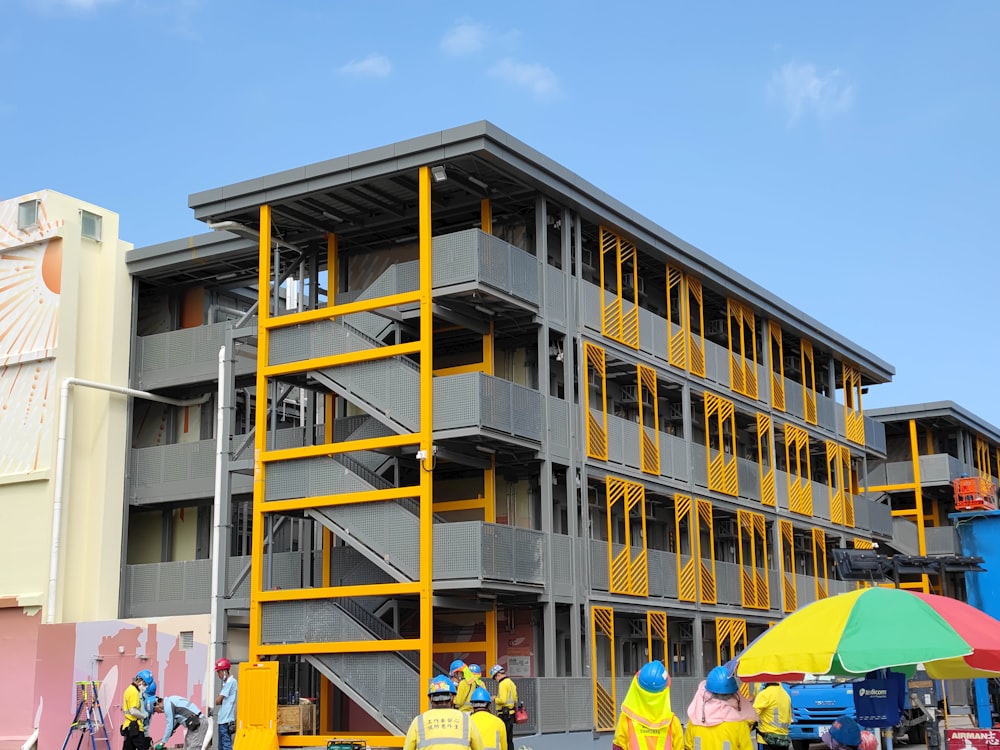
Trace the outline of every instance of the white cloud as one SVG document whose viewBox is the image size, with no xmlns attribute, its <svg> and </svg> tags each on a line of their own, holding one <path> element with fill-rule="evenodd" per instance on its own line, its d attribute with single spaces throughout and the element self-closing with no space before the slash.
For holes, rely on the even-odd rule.
<svg viewBox="0 0 1000 750">
<path fill-rule="evenodd" d="M 358 77 L 384 77 L 389 75 L 392 69 L 392 65 L 389 59 L 383 55 L 374 53 L 361 60 L 352 60 L 339 68 L 338 72 L 344 75 L 348 75 Z"/>
<path fill-rule="evenodd" d="M 485 47 L 486 43 L 487 28 L 481 24 L 469 23 L 459 23 L 452 28 L 443 38 L 440 44 L 441 49 L 446 53 L 458 56 L 472 54 L 481 50 Z"/>
<path fill-rule="evenodd" d="M 766 90 L 770 99 L 782 105 L 786 111 L 790 126 L 809 114 L 824 120 L 847 111 L 853 106 L 855 88 L 853 84 L 845 80 L 843 73 L 837 69 L 826 72 L 819 72 L 814 64 L 790 62 L 773 73 Z"/>
<path fill-rule="evenodd" d="M 506 57 L 489 70 L 490 75 L 518 87 L 528 89 L 536 99 L 552 99 L 558 97 L 561 92 L 558 79 L 554 72 L 546 66 L 535 63 L 522 63 Z"/>
</svg>

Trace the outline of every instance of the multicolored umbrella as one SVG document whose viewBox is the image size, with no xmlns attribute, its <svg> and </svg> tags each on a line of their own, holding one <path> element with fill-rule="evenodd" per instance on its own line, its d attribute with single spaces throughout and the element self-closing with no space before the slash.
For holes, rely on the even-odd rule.
<svg viewBox="0 0 1000 750">
<path fill-rule="evenodd" d="M 816 601 L 794 612 L 752 642 L 736 660 L 735 674 L 746 681 L 799 681 L 807 674 L 862 675 L 877 669 L 892 668 L 908 670 L 922 663 L 930 677 L 940 679 L 999 676 L 1000 672 L 1000 622 L 968 604 L 947 597 L 879 587 L 862 589 Z"/>
</svg>

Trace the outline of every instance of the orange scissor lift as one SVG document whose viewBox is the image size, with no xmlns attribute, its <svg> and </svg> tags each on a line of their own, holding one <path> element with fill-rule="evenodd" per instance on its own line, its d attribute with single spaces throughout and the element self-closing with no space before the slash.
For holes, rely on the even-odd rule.
<svg viewBox="0 0 1000 750">
<path fill-rule="evenodd" d="M 995 489 L 993 482 L 982 477 L 961 477 L 953 481 L 955 507 L 957 511 L 980 510 L 997 510 L 997 503 Z"/>
</svg>

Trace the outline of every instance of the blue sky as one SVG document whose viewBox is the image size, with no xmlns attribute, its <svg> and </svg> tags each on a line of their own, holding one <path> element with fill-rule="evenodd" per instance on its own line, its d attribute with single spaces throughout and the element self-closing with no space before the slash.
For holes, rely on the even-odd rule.
<svg viewBox="0 0 1000 750">
<path fill-rule="evenodd" d="M 1 0 L 0 65 L 6 73 L 0 120 L 7 147 L 0 173 L 0 199 L 51 187 L 119 212 L 122 237 L 138 246 L 203 232 L 187 207 L 187 194 L 482 119 L 489 120 L 897 367 L 895 382 L 869 390 L 865 407 L 951 399 L 1000 427 L 995 381 L 1000 359 L 995 289 L 1000 285 L 1000 149 L 1000 4 L 993 0 L 841 2 L 508 2 L 504 3 L 296 0 Z"/>
</svg>

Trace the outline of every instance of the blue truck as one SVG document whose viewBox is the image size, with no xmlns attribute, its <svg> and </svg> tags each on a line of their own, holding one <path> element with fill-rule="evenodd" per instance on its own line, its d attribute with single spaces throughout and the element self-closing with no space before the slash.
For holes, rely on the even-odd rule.
<svg viewBox="0 0 1000 750">
<path fill-rule="evenodd" d="M 792 703 L 792 724 L 789 731 L 789 737 L 795 750 L 807 750 L 812 743 L 820 742 L 822 735 L 838 716 L 846 715 L 855 716 L 853 682 L 820 677 L 807 682 L 783 685 L 790 695 Z"/>
</svg>

